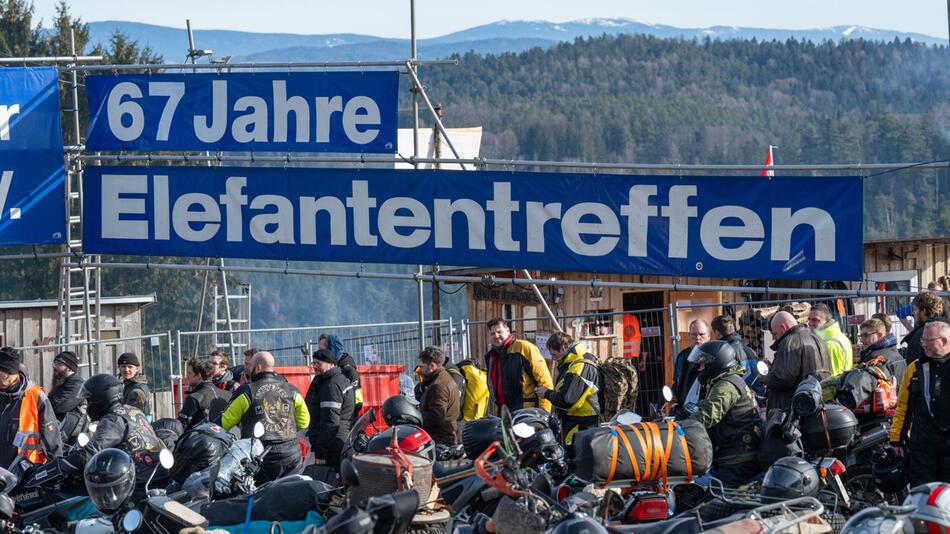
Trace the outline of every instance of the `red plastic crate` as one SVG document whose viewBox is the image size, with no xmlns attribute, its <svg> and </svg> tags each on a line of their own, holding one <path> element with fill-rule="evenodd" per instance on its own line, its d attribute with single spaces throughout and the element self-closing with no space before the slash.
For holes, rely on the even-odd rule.
<svg viewBox="0 0 950 534">
<path fill-rule="evenodd" d="M 309 388 L 313 375 L 311 368 L 308 366 L 282 366 L 274 368 L 275 372 L 285 377 L 289 383 L 295 386 L 300 394 L 305 397 Z"/>
<path fill-rule="evenodd" d="M 400 376 L 406 367 L 399 365 L 362 365 L 357 367 L 360 374 L 363 397 L 363 408 L 360 415 L 372 407 L 376 412 L 376 430 L 385 430 L 388 426 L 382 418 L 381 410 L 383 402 L 391 396 L 400 394 Z M 368 428 L 370 435 L 372 430 Z"/>
</svg>

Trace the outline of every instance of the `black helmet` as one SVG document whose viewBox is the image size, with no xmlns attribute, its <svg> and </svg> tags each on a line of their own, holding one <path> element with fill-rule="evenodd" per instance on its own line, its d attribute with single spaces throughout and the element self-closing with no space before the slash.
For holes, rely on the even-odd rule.
<svg viewBox="0 0 950 534">
<path fill-rule="evenodd" d="M 874 486 L 886 493 L 896 493 L 903 489 L 908 483 L 908 478 L 906 472 L 906 460 L 904 456 L 899 456 L 890 448 L 881 448 L 874 452 L 871 459 L 872 479 Z"/>
<path fill-rule="evenodd" d="M 90 499 L 97 509 L 106 514 L 113 514 L 120 510 L 134 492 L 136 475 L 134 463 L 126 452 L 113 448 L 107 448 L 95 454 L 86 464 L 84 472 L 85 485 Z"/>
<path fill-rule="evenodd" d="M 184 432 L 184 427 L 180 420 L 173 418 L 163 418 L 153 422 L 151 426 L 157 437 L 159 437 L 168 449 L 174 450 L 178 440 Z"/>
<path fill-rule="evenodd" d="M 108 410 L 112 405 L 121 403 L 123 398 L 124 385 L 117 377 L 107 374 L 98 374 L 85 381 L 80 391 L 80 395 L 84 396 L 87 400 L 87 412 L 90 418 L 94 421 L 99 420 Z"/>
<path fill-rule="evenodd" d="M 704 385 L 710 380 L 732 366 L 739 365 L 738 355 L 734 347 L 725 341 L 718 340 L 704 343 L 698 347 L 699 354 L 702 365 L 702 370 L 698 376 L 699 382 Z"/>
<path fill-rule="evenodd" d="M 548 428 L 552 430 L 556 436 L 561 434 L 561 426 L 559 418 L 557 416 L 537 407 L 531 407 L 515 410 L 512 414 L 512 426 L 521 423 L 527 423 L 538 431 Z"/>
<path fill-rule="evenodd" d="M 792 455 L 778 460 L 765 472 L 760 491 L 760 495 L 768 499 L 777 500 L 785 500 L 809 496 L 812 497 L 816 496 L 819 490 L 819 474 L 813 465 L 804 459 Z"/>
<path fill-rule="evenodd" d="M 421 427 L 423 422 L 421 413 L 415 404 L 406 397 L 402 395 L 394 395 L 385 400 L 382 406 L 382 412 L 384 420 L 388 426 L 393 426 L 401 424 L 407 424 Z"/>
<path fill-rule="evenodd" d="M 522 452 L 521 464 L 526 467 L 538 467 L 549 462 L 561 460 L 564 456 L 564 451 L 558 442 L 556 437 L 552 430 L 546 427 L 529 437 L 518 440 L 519 446 Z"/>
</svg>

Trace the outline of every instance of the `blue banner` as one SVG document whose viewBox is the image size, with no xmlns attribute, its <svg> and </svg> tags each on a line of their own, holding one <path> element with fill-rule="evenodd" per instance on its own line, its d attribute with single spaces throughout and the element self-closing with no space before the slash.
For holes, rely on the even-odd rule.
<svg viewBox="0 0 950 534">
<path fill-rule="evenodd" d="M 250 258 L 471 266 L 610 273 L 695 276 L 732 278 L 857 280 L 862 278 L 862 183 L 857 177 L 696 177 L 596 176 L 581 174 L 343 169 L 91 167 L 86 168 L 84 244 L 86 252 L 130 255 Z"/>
<path fill-rule="evenodd" d="M 91 151 L 242 151 L 396 153 L 397 149 L 397 115 L 398 71 L 373 71 L 369 72 L 213 73 L 87 76 L 86 80 L 90 117 L 86 148 Z"/>
<path fill-rule="evenodd" d="M 65 179 L 63 145 L 61 133 L 57 69 L 53 67 L 36 68 L 0 68 L 0 245 L 25 245 L 61 243 L 65 241 L 66 221 Z"/>
</svg>

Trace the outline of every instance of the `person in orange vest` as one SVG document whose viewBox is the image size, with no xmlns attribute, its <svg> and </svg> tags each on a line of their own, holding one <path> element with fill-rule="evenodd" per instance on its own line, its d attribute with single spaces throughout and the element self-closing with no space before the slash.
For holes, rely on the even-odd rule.
<svg viewBox="0 0 950 534">
<path fill-rule="evenodd" d="M 53 409 L 43 388 L 31 382 L 20 370 L 22 356 L 20 352 L 10 347 L 2 347 L 0 351 L 0 465 L 19 475 L 32 465 L 42 464 L 62 455 L 63 449 L 59 426 Z"/>
</svg>

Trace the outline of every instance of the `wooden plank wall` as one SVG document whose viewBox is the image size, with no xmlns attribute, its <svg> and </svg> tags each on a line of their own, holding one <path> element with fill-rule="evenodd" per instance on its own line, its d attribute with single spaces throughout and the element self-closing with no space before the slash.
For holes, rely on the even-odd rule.
<svg viewBox="0 0 950 534">
<path fill-rule="evenodd" d="M 924 241 L 915 241 L 874 244 L 865 246 L 864 271 L 869 272 L 916 270 L 919 274 L 919 283 L 922 288 L 926 288 L 929 283 L 937 280 L 942 276 L 950 276 L 950 242 L 942 240 L 928 242 Z"/>
<path fill-rule="evenodd" d="M 3 334 L 2 345 L 9 346 L 46 345 L 55 343 L 57 309 L 53 306 L 0 310 L 0 330 Z M 134 305 L 102 305 L 103 327 L 118 325 L 120 337 L 141 336 L 141 307 Z M 48 349 L 44 350 L 24 350 L 23 358 L 31 379 L 49 390 L 52 384 L 52 360 L 60 349 Z M 113 346 L 101 345 L 98 361 L 99 365 L 98 372 L 114 373 L 115 369 L 114 361 L 121 352 L 130 351 L 140 353 L 141 342 L 117 344 Z"/>
</svg>

